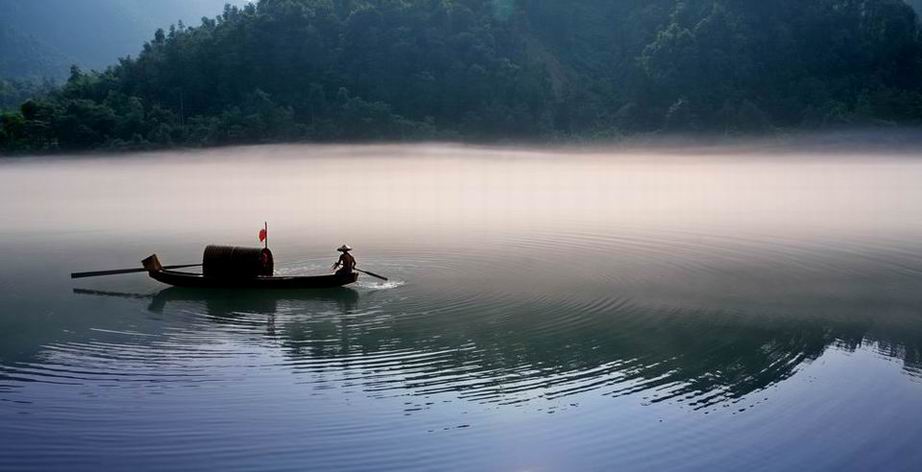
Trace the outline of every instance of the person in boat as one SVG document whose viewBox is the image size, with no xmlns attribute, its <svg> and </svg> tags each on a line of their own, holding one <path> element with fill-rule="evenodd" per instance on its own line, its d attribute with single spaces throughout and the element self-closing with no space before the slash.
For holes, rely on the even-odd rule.
<svg viewBox="0 0 922 472">
<path fill-rule="evenodd" d="M 331 269 L 335 271 L 338 267 L 340 269 L 336 271 L 336 276 L 344 276 L 352 274 L 356 264 L 356 260 L 349 252 L 353 249 L 345 243 L 344 245 L 337 249 L 341 254 L 339 259 L 336 263 L 332 265 Z"/>
</svg>

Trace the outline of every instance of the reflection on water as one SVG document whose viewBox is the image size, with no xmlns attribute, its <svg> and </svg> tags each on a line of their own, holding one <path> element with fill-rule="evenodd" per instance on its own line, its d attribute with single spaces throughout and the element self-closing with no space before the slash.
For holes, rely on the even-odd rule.
<svg viewBox="0 0 922 472">
<path fill-rule="evenodd" d="M 262 335 L 286 355 L 283 364 L 297 372 L 334 369 L 374 397 L 408 393 L 422 397 L 446 392 L 471 401 L 510 404 L 536 399 L 556 399 L 592 391 L 607 396 L 643 394 L 645 402 L 677 401 L 701 410 L 743 398 L 794 375 L 802 363 L 818 359 L 829 346 L 853 351 L 870 345 L 882 354 L 902 360 L 908 375 L 919 376 L 922 337 L 876 342 L 869 331 L 869 320 L 827 322 L 766 313 L 753 314 L 644 307 L 618 297 L 578 309 L 541 302 L 502 306 L 503 313 L 476 314 L 474 318 L 393 314 L 374 302 L 361 303 L 359 291 L 349 289 L 285 292 L 239 292 L 168 288 L 151 296 L 75 289 L 80 294 L 151 300 L 146 309 L 161 315 L 195 314 L 194 327 L 168 328 L 177 331 L 195 331 L 207 336 L 217 330 L 242 336 Z M 119 359 L 118 348 L 108 354 Z"/>
<path fill-rule="evenodd" d="M 922 163 L 910 157 L 640 155 L 591 152 L 560 156 L 522 151 L 429 146 L 387 147 L 257 147 L 188 156 L 156 155 L 134 159 L 0 162 L 0 218 L 22 223 L 5 229 L 0 249 L 8 266 L 0 282 L 0 470 L 88 468 L 105 462 L 114 468 L 181 468 L 298 469 L 307 462 L 321 469 L 518 469 L 739 470 L 763 463 L 778 471 L 809 463 L 815 470 L 917 469 L 922 460 L 914 445 L 922 408 L 922 205 Z M 141 275 L 71 282 L 65 275 L 74 270 L 129 266 L 154 251 L 167 263 L 195 262 L 206 243 L 248 243 L 268 218 L 280 274 L 322 273 L 344 240 L 356 247 L 360 266 L 392 277 L 390 285 L 363 279 L 349 288 L 317 291 L 218 291 L 166 288 Z M 345 178 L 355 183 L 350 193 L 334 191 Z M 848 436 L 823 437 L 825 430 L 849 430 Z M 726 453 L 700 453 L 720 443 Z M 13 198 L 28 187 L 30 199 Z"/>
</svg>

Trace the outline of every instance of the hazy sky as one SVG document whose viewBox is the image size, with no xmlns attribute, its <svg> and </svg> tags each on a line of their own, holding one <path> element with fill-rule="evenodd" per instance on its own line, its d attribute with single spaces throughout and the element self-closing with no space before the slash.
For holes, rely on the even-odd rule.
<svg viewBox="0 0 922 472">
<path fill-rule="evenodd" d="M 116 62 L 119 57 L 137 54 L 145 41 L 150 39 L 158 27 L 165 28 L 180 20 L 189 25 L 198 25 L 203 16 L 213 17 L 220 13 L 226 3 L 240 5 L 247 0 L 15 0 L 0 0 L 0 26 L 7 35 L 30 38 L 35 46 L 35 51 L 29 54 L 40 54 L 63 58 L 58 60 L 64 74 L 69 62 L 75 62 L 87 68 L 103 68 Z"/>
</svg>

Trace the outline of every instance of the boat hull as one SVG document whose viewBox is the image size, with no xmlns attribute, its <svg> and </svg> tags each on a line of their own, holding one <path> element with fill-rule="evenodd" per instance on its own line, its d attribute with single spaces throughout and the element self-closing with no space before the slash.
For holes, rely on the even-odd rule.
<svg viewBox="0 0 922 472">
<path fill-rule="evenodd" d="M 286 277 L 270 276 L 247 278 L 224 278 L 208 277 L 198 274 L 165 270 L 148 272 L 150 277 L 162 283 L 177 287 L 198 288 L 251 289 L 317 289 L 341 287 L 356 282 L 358 277 L 357 273 L 345 275 L 301 276 L 290 276 Z"/>
</svg>

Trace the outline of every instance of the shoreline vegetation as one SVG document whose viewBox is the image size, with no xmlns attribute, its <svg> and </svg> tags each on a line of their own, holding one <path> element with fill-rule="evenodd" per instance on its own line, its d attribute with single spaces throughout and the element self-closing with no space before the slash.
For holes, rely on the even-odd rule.
<svg viewBox="0 0 922 472">
<path fill-rule="evenodd" d="M 730 140 L 750 136 L 795 136 L 818 132 L 830 135 L 845 129 L 884 129 L 913 143 L 911 128 L 922 125 L 922 39 L 915 10 L 900 0 L 785 0 L 741 3 L 716 0 L 557 0 L 455 0 L 442 2 L 366 0 L 264 0 L 242 7 L 226 6 L 222 14 L 191 28 L 181 23 L 156 33 L 137 57 L 127 57 L 102 72 L 74 68 L 61 86 L 0 79 L 0 141 L 0 155 L 141 151 L 269 143 L 448 142 L 550 144 L 630 143 L 650 139 Z"/>
<path fill-rule="evenodd" d="M 638 134 L 612 139 L 554 139 L 506 141 L 432 140 L 397 141 L 393 140 L 336 142 L 302 141 L 252 143 L 208 146 L 180 146 L 138 149 L 115 149 L 57 150 L 53 152 L 27 152 L 0 154 L 0 161 L 97 158 L 110 159 L 129 154 L 136 157 L 153 156 L 183 152 L 190 156 L 224 154 L 235 156 L 248 149 L 261 153 L 301 146 L 308 150 L 328 150 L 333 153 L 352 152 L 388 147 L 401 147 L 408 150 L 436 147 L 443 149 L 478 149 L 538 155 L 571 155 L 594 154 L 642 156 L 689 156 L 704 155 L 713 157 L 726 156 L 835 156 L 840 157 L 876 155 L 883 157 L 916 157 L 922 155 L 922 132 L 917 128 L 904 127 L 892 128 L 849 128 L 765 133 L 756 135 L 700 134 L 670 134 L 660 133 Z"/>
</svg>

